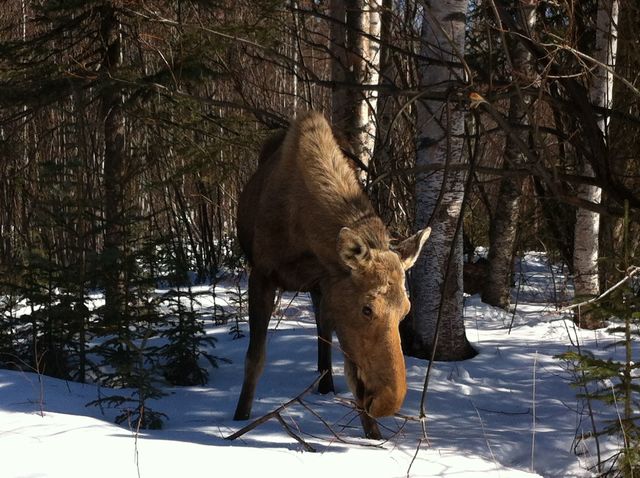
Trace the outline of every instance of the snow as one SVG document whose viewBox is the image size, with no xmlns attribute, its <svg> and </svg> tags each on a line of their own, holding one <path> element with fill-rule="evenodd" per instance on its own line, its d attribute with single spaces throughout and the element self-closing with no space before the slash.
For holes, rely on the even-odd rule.
<svg viewBox="0 0 640 478">
<path fill-rule="evenodd" d="M 578 340 L 584 349 L 601 350 L 614 339 L 604 331 L 577 330 L 572 323 L 553 311 L 550 271 L 542 254 L 525 256 L 521 283 L 516 314 L 488 307 L 476 296 L 466 298 L 467 335 L 480 354 L 465 362 L 436 363 L 431 374 L 426 402 L 426 441 L 419 422 L 398 417 L 379 420 L 385 441 L 365 440 L 343 377 L 339 349 L 334 355 L 334 377 L 339 394 L 323 396 L 313 392 L 302 397 L 308 409 L 296 404 L 281 413 L 290 428 L 317 451 L 308 453 L 273 418 L 234 441 L 223 439 L 249 422 L 235 422 L 231 419 L 240 389 L 247 338 L 232 340 L 227 327 L 210 325 L 207 330 L 219 340 L 213 353 L 231 360 L 212 370 L 209 383 L 202 387 L 165 387 L 168 395 L 149 404 L 170 417 L 163 430 L 135 432 L 135 425 L 119 426 L 112 423 L 119 411 L 85 406 L 90 401 L 113 392 L 87 384 L 70 383 L 28 372 L 0 370 L 0 477 L 153 477 L 246 476 L 309 477 L 344 476 L 347 472 L 370 477 L 438 476 L 455 477 L 498 476 L 503 478 L 541 476 L 558 477 L 591 476 L 587 468 L 596 462 L 589 441 L 575 448 L 575 434 L 591 430 L 582 405 L 570 383 L 571 375 L 556 356 Z M 287 308 L 272 320 L 268 340 L 268 361 L 257 391 L 251 419 L 264 415 L 300 393 L 317 378 L 315 329 L 309 297 L 288 295 L 281 303 Z M 408 394 L 400 415 L 417 417 L 427 362 L 407 357 Z M 606 451 L 616 444 L 613 438 L 602 446 Z M 557 289 L 563 272 L 554 271 Z"/>
</svg>

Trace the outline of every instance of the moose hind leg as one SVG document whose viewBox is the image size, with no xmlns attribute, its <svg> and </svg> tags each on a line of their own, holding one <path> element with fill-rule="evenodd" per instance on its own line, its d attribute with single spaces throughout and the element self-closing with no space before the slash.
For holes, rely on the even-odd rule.
<svg viewBox="0 0 640 478">
<path fill-rule="evenodd" d="M 332 343 L 332 331 L 328 324 L 323 319 L 320 312 L 321 294 L 317 291 L 312 291 L 311 295 L 316 323 L 318 342 L 318 371 L 324 374 L 318 385 L 318 393 L 325 394 L 331 392 L 335 393 L 335 391 L 332 374 L 332 359 L 331 355 Z"/>
<path fill-rule="evenodd" d="M 249 319 L 250 331 L 249 344 L 245 359 L 244 378 L 242 388 L 234 416 L 234 420 L 247 420 L 250 415 L 257 383 L 264 367 L 266 347 L 266 338 L 269 321 L 273 310 L 275 295 L 275 287 L 269 280 L 253 270 L 249 278 Z"/>
</svg>

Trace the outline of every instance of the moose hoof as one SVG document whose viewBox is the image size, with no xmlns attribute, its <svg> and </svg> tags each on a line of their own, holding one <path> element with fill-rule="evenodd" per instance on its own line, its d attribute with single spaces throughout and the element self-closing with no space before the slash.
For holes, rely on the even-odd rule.
<svg viewBox="0 0 640 478">
<path fill-rule="evenodd" d="M 331 392 L 335 393 L 334 383 L 333 382 L 332 375 L 328 374 L 326 374 L 321 380 L 319 383 L 318 388 L 318 393 L 323 394 L 323 395 Z"/>
<path fill-rule="evenodd" d="M 248 420 L 250 417 L 250 410 L 244 410 L 246 409 L 237 408 L 235 412 L 233 419 L 235 421 L 241 421 Z"/>
</svg>

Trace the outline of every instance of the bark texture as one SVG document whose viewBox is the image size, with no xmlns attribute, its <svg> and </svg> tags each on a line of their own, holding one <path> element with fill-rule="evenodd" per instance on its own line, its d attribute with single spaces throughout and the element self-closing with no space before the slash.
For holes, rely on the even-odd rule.
<svg viewBox="0 0 640 478">
<path fill-rule="evenodd" d="M 381 0 L 355 0 L 339 1 L 335 0 L 330 3 L 331 14 L 335 21 L 331 26 L 332 76 L 335 85 L 332 96 L 332 123 L 337 130 L 343 133 L 351 146 L 354 154 L 364 167 L 368 167 L 373 152 L 376 129 L 375 116 L 377 97 L 377 89 L 367 90 L 353 86 L 370 85 L 377 85 L 379 80 L 380 44 L 380 36 L 381 22 L 380 18 Z"/>
<path fill-rule="evenodd" d="M 520 216 L 520 197 L 522 192 L 523 178 L 504 176 L 501 182 L 490 231 L 489 263 L 487 280 L 481 299 L 488 304 L 504 308 L 509 307 L 514 257 L 518 223 Z M 510 96 L 509 123 L 513 125 L 529 123 L 527 112 L 532 103 L 520 93 L 520 85 L 525 86 L 533 82 L 532 55 L 519 40 L 514 40 L 509 46 L 509 55 L 511 60 L 513 88 L 516 92 Z M 535 24 L 537 0 L 515 0 L 515 7 L 522 30 L 531 33 Z M 505 141 L 504 158 L 504 169 L 517 168 L 525 159 L 509 134 Z M 527 134 L 525 128 L 518 128 L 514 130 L 522 142 L 527 143 Z"/>
<path fill-rule="evenodd" d="M 466 339 L 463 314 L 462 243 L 462 230 L 455 234 L 464 196 L 465 173 L 461 171 L 443 170 L 428 174 L 419 174 L 416 179 L 416 229 L 422 229 L 431 221 L 432 232 L 421 257 L 413 270 L 411 280 L 413 335 L 412 354 L 430 358 L 436 332 L 436 325 L 440 315 L 440 324 L 435 358 L 439 360 L 461 360 L 472 356 L 475 352 Z M 460 59 L 464 49 L 467 2 L 447 0 L 432 3 L 425 11 L 422 30 L 422 56 L 438 60 L 421 64 L 421 84 L 427 86 L 439 85 L 446 92 L 450 83 L 459 81 L 463 75 Z M 465 161 L 463 149 L 464 113 L 452 104 L 440 101 L 422 101 L 418 107 L 417 167 L 433 163 L 457 164 Z"/>
<path fill-rule="evenodd" d="M 103 83 L 101 98 L 104 127 L 104 169 L 103 173 L 104 191 L 104 221 L 105 225 L 103 259 L 105 292 L 105 321 L 112 326 L 120 324 L 124 307 L 125 293 L 123 262 L 125 235 L 124 226 L 125 198 L 125 124 L 122 93 L 114 84 L 113 80 L 122 62 L 122 47 L 120 38 L 119 23 L 113 4 L 107 3 L 102 6 L 101 15 L 101 40 L 104 54 L 101 72 Z"/>
<path fill-rule="evenodd" d="M 379 57 L 379 63 L 378 84 L 383 85 L 391 86 L 395 84 L 394 74 L 396 70 L 393 63 L 392 52 L 390 47 L 392 39 L 393 4 L 392 0 L 382 0 L 380 15 L 380 27 L 379 32 L 381 41 L 379 49 L 377 53 Z M 375 128 L 371 131 L 375 138 L 375 145 L 374 150 L 376 157 L 376 167 L 389 164 L 390 152 L 389 137 L 394 109 L 393 106 L 393 97 L 388 96 L 380 98 L 376 98 L 376 117 Z"/>
<path fill-rule="evenodd" d="M 574 248 L 574 280 L 575 294 L 578 297 L 599 295 L 599 275 L 598 270 L 600 214 L 583 209 L 578 209 L 576 213 Z M 619 0 L 598 0 L 596 43 L 593 57 L 602 64 L 614 69 L 617 46 L 617 28 L 619 4 Z M 612 104 L 613 82 L 613 75 L 604 67 L 598 66 L 592 79 L 590 90 L 591 101 L 594 105 L 604 108 L 610 108 Z M 601 203 L 601 189 L 594 186 L 582 186 L 579 192 L 580 198 L 596 203 Z M 599 128 L 607 143 L 607 134 L 608 118 L 603 114 L 598 121 Z M 584 162 L 582 166 L 582 175 L 593 176 L 594 172 L 590 164 Z"/>
</svg>

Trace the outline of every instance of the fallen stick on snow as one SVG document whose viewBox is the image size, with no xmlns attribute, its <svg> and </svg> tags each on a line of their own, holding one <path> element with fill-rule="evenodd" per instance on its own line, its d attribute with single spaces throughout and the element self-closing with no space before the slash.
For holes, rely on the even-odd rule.
<svg viewBox="0 0 640 478">
<path fill-rule="evenodd" d="M 582 302 L 566 306 L 558 310 L 557 312 L 561 312 L 566 311 L 584 306 L 598 301 L 608 295 L 616 289 L 621 286 L 640 272 L 640 267 L 636 266 L 632 266 L 627 269 L 625 277 L 611 287 L 607 290 L 598 296 Z"/>
<path fill-rule="evenodd" d="M 297 441 L 308 451 L 315 452 L 316 450 L 299 436 L 292 431 L 280 414 L 283 411 L 288 407 L 293 404 L 301 401 L 301 398 L 312 390 L 327 372 L 325 371 L 314 380 L 315 381 L 294 398 L 281 405 L 277 408 L 255 420 L 239 430 L 225 438 L 227 440 L 234 440 L 252 430 L 261 424 L 266 422 L 272 418 L 275 418 L 283 427 L 288 434 Z"/>
</svg>

